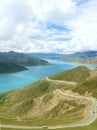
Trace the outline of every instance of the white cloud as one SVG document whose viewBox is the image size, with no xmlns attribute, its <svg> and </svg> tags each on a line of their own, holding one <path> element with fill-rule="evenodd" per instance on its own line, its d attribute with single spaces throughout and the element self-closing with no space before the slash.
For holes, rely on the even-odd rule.
<svg viewBox="0 0 97 130">
<path fill-rule="evenodd" d="M 60 23 L 64 23 L 65 18 L 68 13 L 69 12 L 70 12 L 74 5 L 75 4 L 71 1 L 73 0 L 60 0 L 62 1 L 56 0 L 34 0 L 36 1 L 32 0 L 29 0 L 28 3 L 32 10 L 34 17 L 37 21 L 43 22 L 47 22 Z"/>
<path fill-rule="evenodd" d="M 0 39 L 4 39 L 4 38 L 8 40 L 9 39 L 13 37 L 18 30 L 19 33 L 19 27 L 20 23 L 22 25 L 20 26 L 27 25 L 30 19 L 29 14 L 28 16 L 29 12 L 30 14 L 28 6 L 26 4 L 25 0 L 20 0 L 22 1 L 16 0 L 0 0 Z"/>
<path fill-rule="evenodd" d="M 24 52 L 22 51 L 37 52 L 42 52 L 40 51 L 47 52 L 68 53 L 79 51 L 92 50 L 97 50 L 97 14 L 96 15 L 97 9 L 97 1 L 95 0 L 0 0 L 0 51 L 8 51 L 12 50 L 19 51 Z M 48 27 L 49 23 L 52 26 Z"/>
<path fill-rule="evenodd" d="M 74 51 L 78 51 L 93 50 L 97 50 L 97 35 L 96 37 L 97 31 L 97 13 L 96 15 L 97 9 L 97 1 L 95 0 L 89 0 L 87 3 L 77 7 L 78 13 L 76 18 L 72 19 L 72 21 L 70 21 L 68 25 L 72 28 L 73 32 L 72 30 L 72 36 L 73 38 L 71 42 Z M 75 49 L 78 48 L 78 50 Z"/>
</svg>

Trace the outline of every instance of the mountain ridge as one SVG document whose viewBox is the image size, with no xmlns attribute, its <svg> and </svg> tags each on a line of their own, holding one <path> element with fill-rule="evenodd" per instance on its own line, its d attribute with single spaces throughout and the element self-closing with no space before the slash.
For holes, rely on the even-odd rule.
<svg viewBox="0 0 97 130">
<path fill-rule="evenodd" d="M 65 61 L 81 63 L 86 64 L 90 64 L 97 65 L 97 51 L 85 51 L 81 52 L 77 52 L 70 54 L 63 54 L 49 53 L 28 53 L 27 55 L 33 56 L 39 58 L 53 59 Z"/>
</svg>

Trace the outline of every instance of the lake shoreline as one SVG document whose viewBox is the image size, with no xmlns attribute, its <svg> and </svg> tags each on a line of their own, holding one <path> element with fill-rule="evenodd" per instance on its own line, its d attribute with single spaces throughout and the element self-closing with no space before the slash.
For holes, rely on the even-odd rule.
<svg viewBox="0 0 97 130">
<path fill-rule="evenodd" d="M 50 76 L 57 73 L 67 70 L 72 69 L 79 66 L 85 66 L 89 68 L 90 69 L 96 68 L 95 67 L 91 65 L 81 64 L 70 62 L 65 62 L 56 60 L 52 60 L 48 59 L 48 60 L 51 64 L 52 65 L 41 66 L 37 66 L 27 67 L 30 69 L 25 71 L 9 74 L 0 74 L 0 92 L 3 93 L 1 92 L 6 92 L 12 90 L 22 88 L 30 84 L 40 80 L 45 77 L 48 76 Z"/>
</svg>

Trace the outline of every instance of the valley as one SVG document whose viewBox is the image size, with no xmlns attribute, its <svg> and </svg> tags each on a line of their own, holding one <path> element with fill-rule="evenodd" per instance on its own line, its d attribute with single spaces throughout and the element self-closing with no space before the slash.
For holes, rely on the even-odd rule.
<svg viewBox="0 0 97 130">
<path fill-rule="evenodd" d="M 95 121 L 96 121 L 96 105 L 97 107 L 96 98 L 96 91 L 97 87 L 96 86 L 96 82 L 95 78 L 97 77 L 96 70 L 90 70 L 87 68 L 82 66 L 70 70 L 64 71 L 49 77 L 47 77 L 20 90 L 14 90 L 10 92 L 2 93 L 0 95 L 0 112 L 2 124 L 3 129 L 4 128 L 9 127 L 7 128 L 12 128 L 14 127 L 20 129 L 26 128 L 27 129 L 36 129 L 36 125 L 38 130 L 39 129 L 43 129 L 43 126 L 48 126 L 49 129 L 56 129 L 63 128 L 67 130 L 69 126 L 69 128 L 74 127 L 78 130 L 76 127 L 79 127 L 84 126 L 83 129 L 88 125 L 88 126 Z M 87 82 L 91 82 L 92 79 L 94 82 L 94 84 L 92 84 L 92 90 L 91 88 L 88 84 Z M 93 76 L 94 71 L 95 75 Z M 81 89 L 83 89 L 83 93 L 82 91 Z"/>
<path fill-rule="evenodd" d="M 97 0 L 0 0 L 0 130 L 97 130 Z"/>
<path fill-rule="evenodd" d="M 63 54 L 59 53 L 61 54 L 53 53 L 48 53 L 50 54 L 46 53 L 28 53 L 28 55 L 33 56 L 40 58 L 49 59 L 54 59 L 67 62 L 72 62 L 77 63 L 88 64 L 97 65 L 97 51 L 85 51 L 81 52 L 77 52 L 69 54 Z"/>
</svg>

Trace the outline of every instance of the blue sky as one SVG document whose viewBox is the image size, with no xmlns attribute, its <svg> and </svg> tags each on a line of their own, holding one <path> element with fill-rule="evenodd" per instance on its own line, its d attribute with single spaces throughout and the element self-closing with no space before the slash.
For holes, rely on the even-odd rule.
<svg viewBox="0 0 97 130">
<path fill-rule="evenodd" d="M 70 30 L 68 27 L 56 24 L 48 23 L 47 25 L 47 29 L 55 29 L 59 31 L 62 31 L 69 32 Z"/>
<path fill-rule="evenodd" d="M 31 52 L 62 53 L 72 53 L 80 51 L 97 50 L 97 0 L 0 0 L 0 51 L 8 51 L 27 52 Z"/>
<path fill-rule="evenodd" d="M 77 0 L 77 6 L 78 5 L 80 5 L 85 3 L 89 1 L 90 0 Z M 76 1 L 76 0 L 75 0 L 75 1 Z"/>
</svg>

